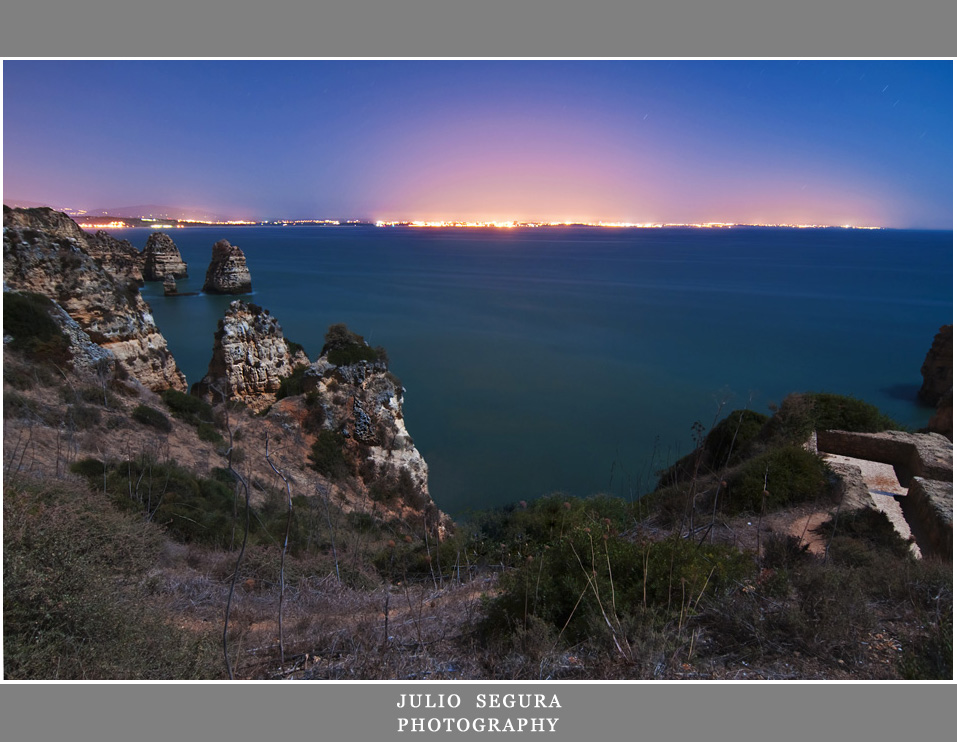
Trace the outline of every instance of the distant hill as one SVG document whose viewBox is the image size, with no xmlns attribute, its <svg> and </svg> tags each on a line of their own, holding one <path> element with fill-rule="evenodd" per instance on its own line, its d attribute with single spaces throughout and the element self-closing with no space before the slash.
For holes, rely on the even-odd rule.
<svg viewBox="0 0 957 742">
<path fill-rule="evenodd" d="M 111 216 L 127 218 L 147 218 L 192 221 L 227 221 L 238 218 L 234 215 L 227 215 L 211 213 L 201 209 L 190 209 L 174 206 L 151 204 L 143 204 L 139 205 L 112 207 L 87 211 L 88 216 Z"/>
<path fill-rule="evenodd" d="M 203 209 L 164 205 L 146 204 L 89 209 L 84 209 L 76 205 L 68 207 L 48 201 L 35 201 L 20 199 L 5 198 L 3 203 L 13 208 L 26 208 L 49 207 L 67 214 L 72 217 L 115 217 L 129 219 L 145 218 L 150 219 L 163 219 L 177 221 L 197 221 L 220 222 L 235 220 L 238 216 L 212 213 Z"/>
</svg>

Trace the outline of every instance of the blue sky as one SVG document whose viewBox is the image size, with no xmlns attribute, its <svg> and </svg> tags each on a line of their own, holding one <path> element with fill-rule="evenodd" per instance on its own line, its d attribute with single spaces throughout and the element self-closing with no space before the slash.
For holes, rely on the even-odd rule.
<svg viewBox="0 0 957 742">
<path fill-rule="evenodd" d="M 917 228 L 951 228 L 953 220 L 953 65 L 946 61 L 8 61 L 4 63 L 4 198 L 80 208 L 159 204 L 252 218 L 483 219 L 560 221 L 827 223 Z"/>
</svg>

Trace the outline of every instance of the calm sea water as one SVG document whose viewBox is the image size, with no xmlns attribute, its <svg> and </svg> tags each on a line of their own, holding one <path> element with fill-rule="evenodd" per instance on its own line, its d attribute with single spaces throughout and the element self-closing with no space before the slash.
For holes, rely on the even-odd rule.
<svg viewBox="0 0 957 742">
<path fill-rule="evenodd" d="M 303 344 L 315 359 L 328 326 L 341 321 L 390 353 L 391 367 L 407 388 L 405 411 L 409 429 L 430 467 L 430 489 L 439 507 L 453 514 L 561 491 L 575 495 L 605 492 L 631 497 L 652 488 L 655 471 L 693 448 L 691 426 L 698 420 L 709 428 L 717 413 L 748 406 L 760 412 L 793 391 L 834 391 L 870 401 L 906 425 L 924 426 L 931 412 L 914 404 L 922 362 L 939 326 L 953 321 L 952 236 L 950 232 L 739 229 L 721 231 L 556 229 L 486 231 L 300 227 L 204 227 L 170 231 L 191 271 L 179 291 L 200 291 L 214 242 L 224 237 L 245 250 L 255 293 L 246 298 L 271 310 L 289 338 Z M 190 384 L 205 375 L 217 323 L 232 298 L 200 295 L 164 299 L 161 284 L 150 284 L 142 291 Z M 116 231 L 142 249 L 149 230 Z"/>
</svg>

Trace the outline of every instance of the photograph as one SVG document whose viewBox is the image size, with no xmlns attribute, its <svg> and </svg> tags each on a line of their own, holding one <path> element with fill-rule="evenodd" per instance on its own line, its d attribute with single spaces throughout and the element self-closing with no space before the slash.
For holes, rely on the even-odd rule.
<svg viewBox="0 0 957 742">
<path fill-rule="evenodd" d="M 953 489 L 954 63 L 945 59 L 335 58 L 170 59 L 7 59 L 3 64 L 3 678 L 7 681 L 394 681 L 400 732 L 551 732 L 566 704 L 555 681 L 936 681 L 953 679 Z M 474 693 L 448 681 L 536 681 L 519 693 Z M 469 728 L 414 728 L 429 708 Z"/>
</svg>

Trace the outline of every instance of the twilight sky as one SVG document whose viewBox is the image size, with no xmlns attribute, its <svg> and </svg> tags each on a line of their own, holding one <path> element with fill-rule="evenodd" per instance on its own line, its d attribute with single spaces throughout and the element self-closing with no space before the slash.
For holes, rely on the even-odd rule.
<svg viewBox="0 0 957 742">
<path fill-rule="evenodd" d="M 815 223 L 951 229 L 953 220 L 953 63 L 945 61 L 6 61 L 3 65 L 3 199 L 91 209 L 155 203 L 253 219 L 320 218 L 671 222 Z"/>
</svg>

